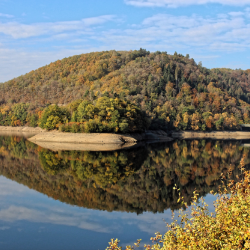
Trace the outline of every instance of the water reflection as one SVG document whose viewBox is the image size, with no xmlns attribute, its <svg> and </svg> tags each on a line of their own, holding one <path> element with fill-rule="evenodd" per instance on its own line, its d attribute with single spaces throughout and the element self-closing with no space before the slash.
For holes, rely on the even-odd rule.
<svg viewBox="0 0 250 250">
<path fill-rule="evenodd" d="M 46 196 L 17 183 L 7 179 L 4 177 L 0 177 L 1 189 L 10 191 L 4 193 L 0 192 L 0 249 L 9 250 L 34 250 L 32 249 L 40 250 L 45 249 L 62 250 L 73 249 L 77 250 L 88 249 L 88 250 L 105 249 L 109 240 L 114 237 L 120 238 L 124 244 L 128 244 L 139 238 L 143 238 L 145 243 L 149 243 L 150 236 L 154 235 L 155 231 L 165 232 L 165 224 L 163 218 L 168 222 L 172 213 L 160 214 L 146 213 L 139 215 L 132 213 L 111 212 L 90 209 L 80 208 L 76 206 L 72 206 L 46 197 Z"/>
<path fill-rule="evenodd" d="M 152 145 L 126 150 L 110 152 L 52 151 L 44 149 L 20 137 L 0 137 L 0 174 L 10 179 L 27 186 L 57 200 L 81 207 L 110 211 L 121 211 L 141 213 L 148 211 L 153 212 L 162 212 L 170 207 L 172 210 L 180 208 L 177 192 L 173 190 L 174 185 L 178 185 L 185 200 L 189 205 L 194 189 L 202 196 L 207 194 L 212 190 L 217 191 L 221 181 L 221 173 L 227 174 L 232 171 L 230 178 L 236 180 L 240 172 L 238 167 L 242 155 L 247 154 L 246 163 L 249 163 L 249 149 L 242 147 L 240 142 L 206 141 L 177 141 L 166 144 Z"/>
</svg>

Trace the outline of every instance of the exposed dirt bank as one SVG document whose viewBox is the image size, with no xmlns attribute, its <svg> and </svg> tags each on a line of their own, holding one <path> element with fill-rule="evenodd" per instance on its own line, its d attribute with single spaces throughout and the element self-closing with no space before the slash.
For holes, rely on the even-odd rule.
<svg viewBox="0 0 250 250">
<path fill-rule="evenodd" d="M 238 131 L 223 131 L 203 132 L 185 131 L 181 131 L 179 132 L 172 132 L 171 137 L 177 139 L 210 139 L 229 140 L 237 140 L 250 139 L 250 132 Z"/>
<path fill-rule="evenodd" d="M 44 132 L 44 130 L 38 127 L 20 127 L 22 126 L 18 127 L 4 126 L 0 126 L 0 131 L 3 132 L 1 131 L 10 132 L 35 132 L 37 133 Z"/>
<path fill-rule="evenodd" d="M 44 131 L 41 128 L 37 127 L 36 128 L 30 127 L 14 127 L 4 126 L 0 126 L 0 135 L 3 136 L 18 136 L 26 138 L 31 138 L 29 137 L 35 136 L 35 135 L 40 133 Z"/>
<path fill-rule="evenodd" d="M 37 144 L 43 142 L 64 143 L 87 144 L 115 144 L 119 145 L 128 144 L 134 144 L 141 141 L 148 141 L 152 140 L 157 141 L 171 141 L 172 139 L 165 132 L 161 131 L 147 131 L 149 132 L 138 134 L 127 134 L 127 135 L 103 133 L 72 133 L 50 132 L 46 132 L 40 133 L 29 139 L 31 141 Z"/>
</svg>

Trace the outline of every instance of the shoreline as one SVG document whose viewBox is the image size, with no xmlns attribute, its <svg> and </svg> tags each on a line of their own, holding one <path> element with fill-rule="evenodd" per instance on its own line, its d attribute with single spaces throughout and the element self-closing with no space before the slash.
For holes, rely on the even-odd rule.
<svg viewBox="0 0 250 250">
<path fill-rule="evenodd" d="M 140 142 L 166 142 L 171 141 L 175 139 L 207 139 L 230 140 L 239 140 L 250 139 L 250 131 L 212 131 L 208 132 L 196 131 L 174 131 L 169 134 L 161 130 L 149 130 L 145 132 L 141 133 L 118 134 L 112 133 L 76 133 L 53 131 L 47 131 L 38 127 L 22 127 L 0 126 L 0 135 L 6 135 L 23 136 L 33 143 L 40 144 L 44 145 L 50 143 L 50 147 L 54 148 L 56 144 L 59 148 L 64 148 L 63 143 L 70 144 L 114 144 L 119 145 L 119 149 L 125 147 L 125 143 L 129 147 Z M 79 145 L 75 147 L 79 149 Z"/>
<path fill-rule="evenodd" d="M 20 136 L 28 139 L 29 138 L 38 134 L 42 132 L 44 131 L 41 128 L 37 127 L 36 128 L 30 127 L 14 127 L 4 126 L 0 126 L 0 135 L 7 136 Z"/>
<path fill-rule="evenodd" d="M 42 129 L 38 127 L 34 128 L 30 127 L 16 127 L 0 126 L 0 135 L 17 136 L 23 136 L 31 142 L 39 146 L 53 151 L 63 150 L 100 151 L 111 151 L 124 149 L 128 149 L 133 147 L 137 147 L 145 143 L 145 142 L 149 143 L 168 142 L 174 140 L 165 132 L 160 130 L 156 131 L 147 131 L 143 133 L 125 134 L 103 133 L 73 133 L 54 131 L 47 131 Z"/>
<path fill-rule="evenodd" d="M 43 132 L 36 135 L 27 139 L 41 147 L 54 151 L 58 151 L 59 150 L 63 151 L 67 150 L 88 151 L 112 151 L 131 148 L 136 147 L 146 142 L 168 142 L 174 140 L 168 136 L 168 134 L 162 131 L 147 131 L 149 132 L 134 134 L 128 134 L 98 133 L 76 133 L 54 132 Z"/>
<path fill-rule="evenodd" d="M 18 127 L 4 126 L 0 126 L 0 132 L 24 132 L 22 133 L 26 132 L 30 133 L 30 132 L 34 133 L 38 133 L 45 132 L 45 130 L 44 130 L 39 127 L 32 127 L 22 126 Z"/>
<path fill-rule="evenodd" d="M 129 144 L 133 144 L 144 141 L 169 141 L 173 140 L 166 132 L 158 130 L 160 131 L 148 131 L 144 133 L 125 134 L 103 133 L 79 133 L 57 132 L 44 132 L 40 133 L 28 139 L 33 143 L 39 142 L 64 143 L 87 144 L 115 144 L 120 145 Z"/>
<path fill-rule="evenodd" d="M 177 132 L 172 132 L 170 136 L 174 139 L 206 139 L 225 140 L 244 140 L 250 139 L 250 131 L 213 131 L 209 132 L 195 131 L 181 131 Z"/>
</svg>

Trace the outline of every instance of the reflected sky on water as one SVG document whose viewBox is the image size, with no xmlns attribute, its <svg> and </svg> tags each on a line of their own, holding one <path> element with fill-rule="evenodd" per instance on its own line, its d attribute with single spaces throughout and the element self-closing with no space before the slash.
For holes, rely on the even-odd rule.
<svg viewBox="0 0 250 250">
<path fill-rule="evenodd" d="M 1 190 L 0 199 L 0 239 L 1 249 L 99 249 L 105 249 L 111 237 L 122 239 L 123 243 L 129 244 L 138 238 L 143 238 L 146 242 L 157 231 L 165 232 L 165 223 L 163 220 L 170 222 L 171 216 L 171 212 L 155 214 L 148 212 L 138 215 L 136 213 L 118 212 L 111 212 L 80 208 L 78 207 L 62 203 L 14 182 L 3 177 L 0 177 L 0 186 Z"/>
</svg>

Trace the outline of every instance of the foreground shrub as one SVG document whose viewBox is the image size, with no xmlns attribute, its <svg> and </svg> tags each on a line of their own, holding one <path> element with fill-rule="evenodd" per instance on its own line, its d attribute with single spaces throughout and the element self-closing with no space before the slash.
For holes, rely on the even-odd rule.
<svg viewBox="0 0 250 250">
<path fill-rule="evenodd" d="M 147 245 L 144 246 L 146 250 L 189 249 L 250 249 L 250 171 L 245 171 L 242 179 L 237 184 L 232 181 L 219 192 L 218 197 L 215 203 L 215 213 L 209 213 L 207 205 L 202 198 L 200 205 L 197 200 L 198 194 L 194 191 L 194 200 L 192 204 L 192 212 L 190 217 L 184 210 L 180 211 L 181 224 L 179 224 L 176 219 L 172 224 L 167 224 L 168 230 L 163 236 L 158 233 L 152 239 L 155 244 L 151 246 Z M 122 248 L 118 246 L 119 240 L 113 240 L 108 244 L 110 245 L 106 250 L 121 250 Z M 244 158 L 241 162 L 241 168 L 244 164 Z M 125 249 L 135 249 L 129 246 Z"/>
</svg>

